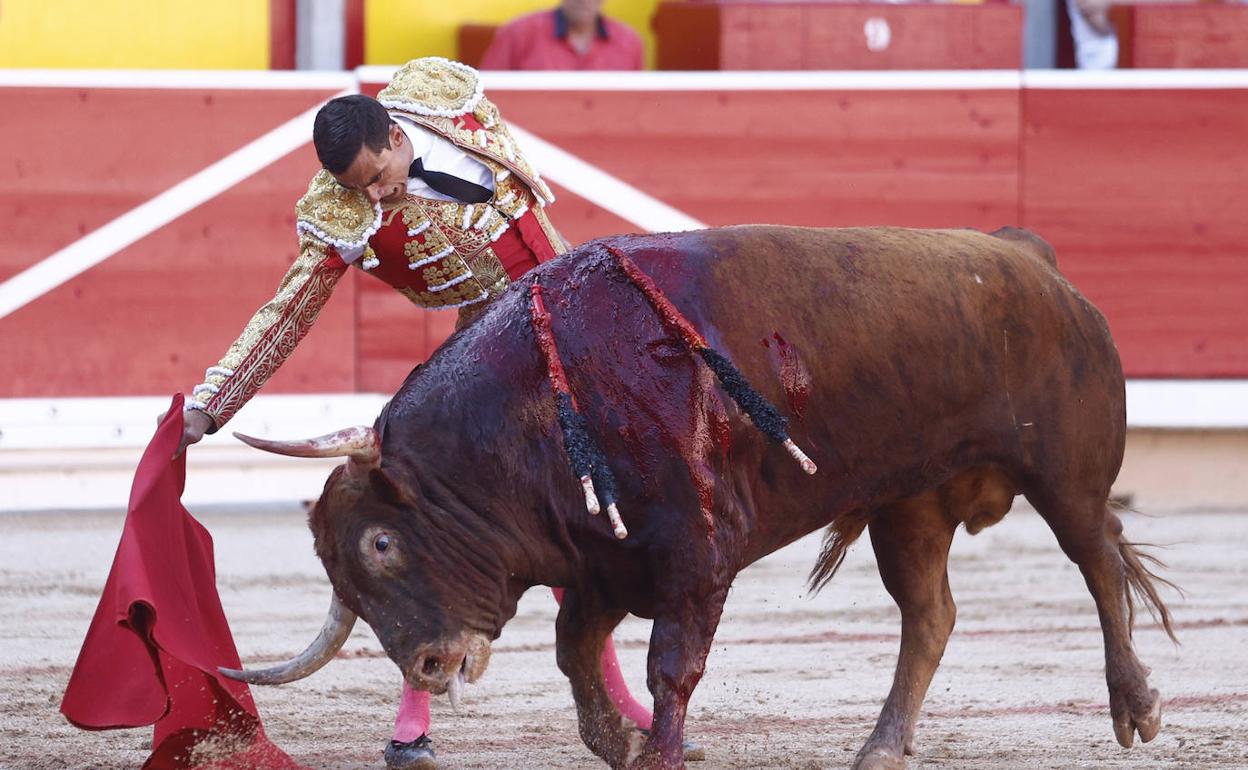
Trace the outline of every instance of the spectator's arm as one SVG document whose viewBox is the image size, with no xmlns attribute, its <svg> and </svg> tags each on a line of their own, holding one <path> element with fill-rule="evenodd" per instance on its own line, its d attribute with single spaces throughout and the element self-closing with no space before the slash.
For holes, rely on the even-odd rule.
<svg viewBox="0 0 1248 770">
<path fill-rule="evenodd" d="M 1114 29 L 1108 18 L 1109 7 L 1112 3 L 1111 0 L 1075 0 L 1075 5 L 1079 12 L 1093 29 L 1098 33 L 1103 35 L 1111 33 Z"/>
</svg>

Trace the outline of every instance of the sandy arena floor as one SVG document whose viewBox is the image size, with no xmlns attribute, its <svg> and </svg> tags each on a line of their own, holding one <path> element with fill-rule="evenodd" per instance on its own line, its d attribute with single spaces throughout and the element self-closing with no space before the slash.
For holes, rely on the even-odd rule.
<svg viewBox="0 0 1248 770">
<path fill-rule="evenodd" d="M 1248 513 L 1177 513 L 1127 517 L 1127 532 L 1135 540 L 1167 544 L 1168 576 L 1185 588 L 1186 599 L 1167 592 L 1183 645 L 1177 648 L 1145 617 L 1135 636 L 1142 659 L 1153 668 L 1152 684 L 1163 692 L 1165 728 L 1154 742 L 1125 751 L 1114 742 L 1108 713 L 1100 632 L 1088 592 L 1039 517 L 1021 510 L 976 538 L 958 533 L 950 574 L 959 609 L 958 626 L 926 702 L 910 767 L 979 770 L 1102 768 L 1248 768 Z M 898 612 L 881 587 L 867 542 L 856 544 L 840 574 L 823 594 L 809 598 L 802 584 L 819 544 L 810 537 L 748 569 L 735 584 L 706 674 L 690 706 L 689 735 L 708 749 L 704 768 L 844 768 L 867 735 L 890 683 L 898 641 Z M 0 768 L 137 768 L 145 757 L 151 729 L 85 733 L 69 726 L 56 710 L 114 553 L 122 514 L 0 515 Z M 578 740 L 569 689 L 555 664 L 553 649 L 554 602 L 546 590 L 531 591 L 495 646 L 491 667 L 456 714 L 443 697 L 434 703 L 434 735 L 442 768 L 577 768 L 601 766 Z M 218 512 L 201 518 L 215 536 L 222 599 L 244 661 L 269 661 L 300 651 L 320 627 L 330 594 L 300 511 Z M 306 681 L 278 688 L 255 688 L 261 712 L 273 741 L 310 767 L 340 770 L 384 767 L 380 756 L 398 699 L 399 676 L 362 623 L 338 660 Z M 649 624 L 630 618 L 616 634 L 625 669 L 640 692 Z"/>
</svg>

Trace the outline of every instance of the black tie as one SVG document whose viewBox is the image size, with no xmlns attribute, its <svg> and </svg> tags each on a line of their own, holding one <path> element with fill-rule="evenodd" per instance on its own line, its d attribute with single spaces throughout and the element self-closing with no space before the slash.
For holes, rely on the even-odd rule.
<svg viewBox="0 0 1248 770">
<path fill-rule="evenodd" d="M 422 179 L 433 190 L 461 201 L 469 203 L 482 203 L 490 200 L 493 192 L 482 186 L 450 174 L 424 169 L 421 158 L 416 158 L 409 168 L 409 177 Z"/>
</svg>

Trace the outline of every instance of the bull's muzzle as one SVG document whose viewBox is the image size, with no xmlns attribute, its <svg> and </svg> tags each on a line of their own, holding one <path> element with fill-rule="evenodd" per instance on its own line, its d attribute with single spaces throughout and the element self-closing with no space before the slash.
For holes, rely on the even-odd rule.
<svg viewBox="0 0 1248 770">
<path fill-rule="evenodd" d="M 447 693 L 453 706 L 457 709 L 463 684 L 476 682 L 488 666 L 490 654 L 490 640 L 482 634 L 465 632 L 449 642 L 440 642 L 424 646 L 417 651 L 405 672 L 405 679 L 412 688 L 438 694 Z"/>
</svg>

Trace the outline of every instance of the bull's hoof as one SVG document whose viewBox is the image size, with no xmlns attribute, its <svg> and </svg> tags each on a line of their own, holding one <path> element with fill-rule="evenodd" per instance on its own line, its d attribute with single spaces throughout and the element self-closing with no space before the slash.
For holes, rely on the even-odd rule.
<svg viewBox="0 0 1248 770">
<path fill-rule="evenodd" d="M 705 750 L 701 745 L 691 740 L 686 739 L 681 742 L 684 762 L 698 762 L 705 761 Z M 649 730 L 642 728 L 637 728 L 643 737 L 649 738 Z"/>
<path fill-rule="evenodd" d="M 857 757 L 852 770 L 905 770 L 906 762 L 903 755 L 889 749 L 879 747 L 868 749 L 864 747 Z"/>
<path fill-rule="evenodd" d="M 648 754 L 644 753 L 632 761 L 628 766 L 628 770 L 683 770 L 684 766 L 683 759 L 669 761 L 657 756 Z"/>
<path fill-rule="evenodd" d="M 695 742 L 686 740 L 682 742 L 683 758 L 686 762 L 698 762 L 705 761 L 706 755 L 703 747 Z"/>
<path fill-rule="evenodd" d="M 1161 701 L 1157 689 L 1148 690 L 1149 702 L 1133 707 L 1124 700 L 1111 699 L 1111 710 L 1113 717 L 1113 725 L 1116 738 L 1122 747 L 1129 748 L 1133 745 L 1135 732 L 1139 734 L 1141 741 L 1147 743 L 1155 737 L 1161 728 Z"/>
<path fill-rule="evenodd" d="M 388 770 L 436 770 L 437 764 L 431 741 L 426 734 L 413 741 L 405 742 L 391 741 L 387 746 L 384 752 L 384 757 Z"/>
</svg>

